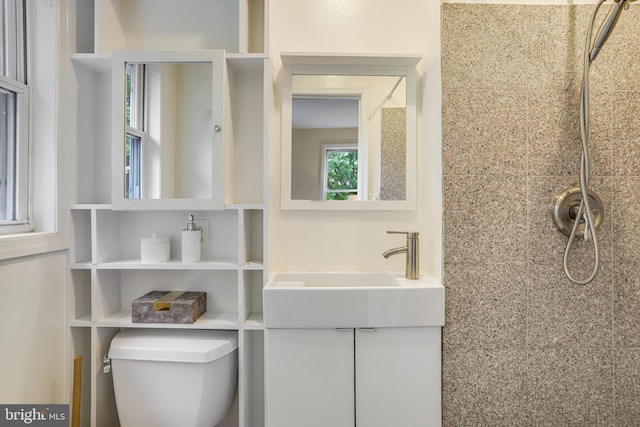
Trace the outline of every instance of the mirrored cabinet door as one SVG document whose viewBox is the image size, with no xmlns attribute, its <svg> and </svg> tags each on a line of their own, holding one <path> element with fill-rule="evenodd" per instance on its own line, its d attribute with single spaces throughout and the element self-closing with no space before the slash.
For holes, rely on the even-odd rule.
<svg viewBox="0 0 640 427">
<path fill-rule="evenodd" d="M 229 156 L 225 106 L 226 95 L 225 51 L 188 51 L 170 52 L 148 51 L 114 51 L 112 62 L 112 165 L 112 202 L 114 209 L 224 209 L 228 172 L 225 168 L 225 156 Z"/>
</svg>

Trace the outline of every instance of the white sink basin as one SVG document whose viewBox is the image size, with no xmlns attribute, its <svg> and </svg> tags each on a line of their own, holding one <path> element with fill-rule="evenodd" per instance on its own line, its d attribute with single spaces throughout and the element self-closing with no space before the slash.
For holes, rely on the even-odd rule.
<svg viewBox="0 0 640 427">
<path fill-rule="evenodd" d="M 282 272 L 272 275 L 264 290 L 264 319 L 266 328 L 343 328 L 383 327 L 441 326 L 444 324 L 444 286 L 432 277 L 422 277 L 417 280 L 404 279 L 403 275 L 386 272 Z"/>
</svg>

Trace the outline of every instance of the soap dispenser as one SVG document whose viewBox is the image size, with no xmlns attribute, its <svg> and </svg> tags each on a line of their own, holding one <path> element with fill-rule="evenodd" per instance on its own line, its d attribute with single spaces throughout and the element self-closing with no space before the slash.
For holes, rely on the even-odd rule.
<svg viewBox="0 0 640 427">
<path fill-rule="evenodd" d="M 196 226 L 194 214 L 189 214 L 187 227 L 182 230 L 182 261 L 187 263 L 198 262 L 201 260 L 202 227 Z"/>
</svg>

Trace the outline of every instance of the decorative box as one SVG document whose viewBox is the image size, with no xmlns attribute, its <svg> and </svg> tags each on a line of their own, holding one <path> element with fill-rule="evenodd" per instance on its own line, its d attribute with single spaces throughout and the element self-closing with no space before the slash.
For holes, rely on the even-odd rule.
<svg viewBox="0 0 640 427">
<path fill-rule="evenodd" d="M 160 323 L 193 324 L 206 310 L 206 292 L 162 291 L 152 291 L 132 301 L 132 323 Z"/>
</svg>

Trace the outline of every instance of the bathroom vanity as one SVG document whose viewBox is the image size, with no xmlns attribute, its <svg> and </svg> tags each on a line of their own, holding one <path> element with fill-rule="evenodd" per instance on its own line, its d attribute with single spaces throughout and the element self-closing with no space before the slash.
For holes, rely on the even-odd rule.
<svg viewBox="0 0 640 427">
<path fill-rule="evenodd" d="M 266 342 L 267 425 L 275 427 L 323 426 L 352 427 L 356 425 L 369 427 L 441 425 L 441 328 L 444 323 L 444 287 L 436 280 L 426 276 L 414 281 L 388 272 L 287 272 L 273 274 L 264 291 Z"/>
<path fill-rule="evenodd" d="M 440 401 L 440 327 L 435 327 L 404 328 L 267 329 L 267 418 L 269 426 L 292 427 L 297 426 L 322 427 L 326 426 L 347 427 L 360 426 L 370 427 L 439 425 L 441 416 Z"/>
</svg>

